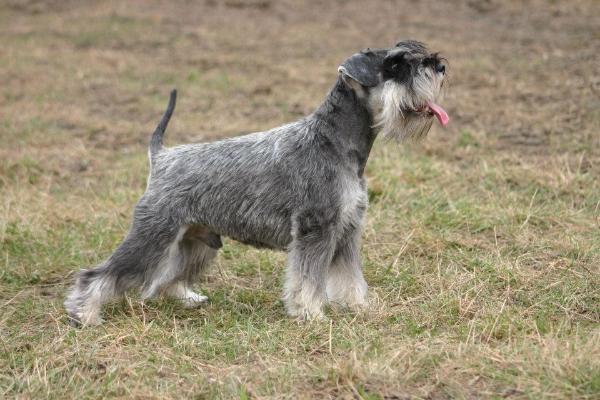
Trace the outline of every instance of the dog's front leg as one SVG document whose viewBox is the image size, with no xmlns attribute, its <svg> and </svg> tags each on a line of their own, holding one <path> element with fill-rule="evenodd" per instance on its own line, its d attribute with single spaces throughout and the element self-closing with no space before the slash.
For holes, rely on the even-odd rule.
<svg viewBox="0 0 600 400">
<path fill-rule="evenodd" d="M 327 277 L 327 287 L 326 289 L 328 301 L 334 304 L 348 307 L 356 312 L 367 305 L 367 284 L 363 276 L 361 255 L 360 257 L 361 232 L 361 228 L 357 228 L 347 234 L 338 244 L 335 256 L 328 270 Z"/>
<path fill-rule="evenodd" d="M 293 231 L 293 240 L 289 247 L 288 260 L 283 298 L 289 315 L 303 320 L 310 319 L 319 319 L 324 317 L 322 309 L 323 305 L 326 301 L 326 285 L 327 271 L 332 261 L 335 250 L 335 226 L 317 214 L 311 213 L 311 215 L 295 220 Z"/>
</svg>

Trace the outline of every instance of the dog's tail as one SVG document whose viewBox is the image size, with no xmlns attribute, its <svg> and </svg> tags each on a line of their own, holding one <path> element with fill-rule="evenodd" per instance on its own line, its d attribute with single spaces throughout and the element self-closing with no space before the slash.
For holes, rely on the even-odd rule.
<svg viewBox="0 0 600 400">
<path fill-rule="evenodd" d="M 149 148 L 150 156 L 152 159 L 158 151 L 162 149 L 163 145 L 163 137 L 165 133 L 166 128 L 169 122 L 175 107 L 176 101 L 177 92 L 174 88 L 170 94 L 169 102 L 166 110 L 162 118 L 153 134 L 151 138 Z"/>
</svg>

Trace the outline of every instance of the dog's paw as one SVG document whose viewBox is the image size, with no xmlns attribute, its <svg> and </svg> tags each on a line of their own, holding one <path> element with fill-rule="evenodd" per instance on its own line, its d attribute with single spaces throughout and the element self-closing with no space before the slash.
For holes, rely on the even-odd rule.
<svg viewBox="0 0 600 400">
<path fill-rule="evenodd" d="M 298 323 L 317 323 L 324 322 L 328 321 L 328 317 L 322 312 L 314 314 L 316 313 L 311 314 L 307 313 L 302 316 L 297 318 Z"/>
<path fill-rule="evenodd" d="M 75 328 L 83 328 L 87 326 L 97 326 L 102 324 L 103 320 L 98 313 L 87 314 L 83 314 L 69 313 L 68 316 L 68 324 Z"/>
<path fill-rule="evenodd" d="M 188 292 L 187 294 L 186 292 L 186 297 L 181 299 L 183 304 L 185 308 L 195 308 L 200 306 L 203 304 L 208 302 L 208 297 L 194 292 Z"/>
<path fill-rule="evenodd" d="M 323 321 L 328 320 L 322 310 L 311 310 L 304 308 L 299 307 L 299 308 L 292 310 L 288 310 L 288 315 L 293 318 L 298 322 L 301 323 L 315 321 Z"/>
</svg>

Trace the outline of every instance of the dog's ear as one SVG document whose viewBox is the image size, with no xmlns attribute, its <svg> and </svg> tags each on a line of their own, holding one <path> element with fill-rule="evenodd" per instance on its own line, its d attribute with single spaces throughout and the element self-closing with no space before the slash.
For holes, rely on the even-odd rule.
<svg viewBox="0 0 600 400">
<path fill-rule="evenodd" d="M 354 88 L 353 81 L 364 87 L 375 87 L 379 82 L 379 75 L 385 54 L 385 52 L 367 49 L 356 53 L 347 59 L 339 66 L 338 70 L 345 82 Z"/>
</svg>

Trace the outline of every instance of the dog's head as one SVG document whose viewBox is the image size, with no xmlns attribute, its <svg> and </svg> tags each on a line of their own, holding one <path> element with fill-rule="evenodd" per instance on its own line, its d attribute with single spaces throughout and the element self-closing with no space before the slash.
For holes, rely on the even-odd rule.
<svg viewBox="0 0 600 400">
<path fill-rule="evenodd" d="M 399 42 L 394 47 L 387 49 L 366 49 L 353 55 L 341 64 L 338 70 L 344 82 L 354 90 L 370 111 L 375 123 L 374 127 L 385 137 L 398 139 L 411 138 L 425 137 L 431 126 L 435 116 L 443 126 L 448 123 L 449 117 L 442 107 L 436 104 L 440 96 L 446 74 L 445 60 L 436 53 L 430 53 L 422 42 L 408 40 Z"/>
</svg>

